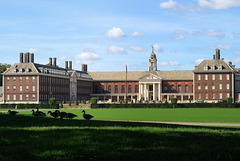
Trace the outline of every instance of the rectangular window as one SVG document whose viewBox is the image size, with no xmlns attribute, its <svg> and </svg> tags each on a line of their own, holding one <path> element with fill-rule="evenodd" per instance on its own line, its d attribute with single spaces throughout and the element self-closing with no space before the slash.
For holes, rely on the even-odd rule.
<svg viewBox="0 0 240 161">
<path fill-rule="evenodd" d="M 118 85 L 115 85 L 115 93 L 118 93 Z"/>
<path fill-rule="evenodd" d="M 198 80 L 201 80 L 201 76 L 202 75 L 198 74 Z"/>
<path fill-rule="evenodd" d="M 226 94 L 227 96 L 228 99 L 230 96 L 230 94 L 229 93 Z"/>
<path fill-rule="evenodd" d="M 35 77 L 33 76 L 32 78 L 32 82 L 35 82 Z"/>
<path fill-rule="evenodd" d="M 26 91 L 28 91 L 29 87 L 27 85 L 26 87 Z"/>
<path fill-rule="evenodd" d="M 215 90 L 215 84 L 212 84 L 212 90 Z"/>
<path fill-rule="evenodd" d="M 7 95 L 7 100 L 10 100 L 10 95 Z"/>
<path fill-rule="evenodd" d="M 139 91 L 138 85 L 135 85 L 135 93 L 138 93 Z"/>
<path fill-rule="evenodd" d="M 226 76 L 226 80 L 229 80 L 230 79 L 230 75 L 228 73 Z"/>
<path fill-rule="evenodd" d="M 226 89 L 228 89 L 229 91 L 230 87 L 229 84 L 226 84 Z"/>
<path fill-rule="evenodd" d="M 16 100 L 16 95 L 13 95 L 13 100 Z"/>
<path fill-rule="evenodd" d="M 20 82 L 22 82 L 22 77 L 20 77 Z"/>
<path fill-rule="evenodd" d="M 208 80 L 208 76 L 209 75 L 205 74 L 205 80 Z"/>
<path fill-rule="evenodd" d="M 208 85 L 206 83 L 205 85 L 205 90 L 207 90 L 208 89 Z"/>
<path fill-rule="evenodd" d="M 21 101 L 22 99 L 22 95 L 20 93 L 19 98 Z"/>
<path fill-rule="evenodd" d="M 22 86 L 20 86 L 19 90 L 22 91 Z"/>
<path fill-rule="evenodd" d="M 222 74 L 219 74 L 219 80 L 222 80 Z"/>
<path fill-rule="evenodd" d="M 35 86 L 32 86 L 32 91 L 35 91 Z"/>
<path fill-rule="evenodd" d="M 219 84 L 219 90 L 222 90 L 222 84 Z"/>
<path fill-rule="evenodd" d="M 212 99 L 215 99 L 215 93 L 212 94 Z"/>
<path fill-rule="evenodd" d="M 198 93 L 198 99 L 201 99 L 201 95 L 202 94 Z"/>
<path fill-rule="evenodd" d="M 13 77 L 13 82 L 16 82 L 16 77 Z"/>
<path fill-rule="evenodd" d="M 212 80 L 215 80 L 215 74 L 212 74 Z"/>
<path fill-rule="evenodd" d="M 198 90 L 201 90 L 201 86 L 202 85 L 198 84 Z"/>
<path fill-rule="evenodd" d="M 32 95 L 32 100 L 35 100 L 35 94 Z"/>
<path fill-rule="evenodd" d="M 13 90 L 15 91 L 16 90 L 16 86 L 13 86 Z"/>
<path fill-rule="evenodd" d="M 205 94 L 205 99 L 208 99 L 208 93 Z"/>
<path fill-rule="evenodd" d="M 7 91 L 9 91 L 10 87 L 8 85 L 7 87 Z"/>
<path fill-rule="evenodd" d="M 222 93 L 219 93 L 219 99 L 222 99 Z"/>
<path fill-rule="evenodd" d="M 29 95 L 27 93 L 26 95 L 26 100 L 28 100 L 29 99 Z"/>
<path fill-rule="evenodd" d="M 7 82 L 9 82 L 9 77 L 7 77 Z"/>
<path fill-rule="evenodd" d="M 28 77 L 26 77 L 26 82 L 28 82 Z"/>
</svg>

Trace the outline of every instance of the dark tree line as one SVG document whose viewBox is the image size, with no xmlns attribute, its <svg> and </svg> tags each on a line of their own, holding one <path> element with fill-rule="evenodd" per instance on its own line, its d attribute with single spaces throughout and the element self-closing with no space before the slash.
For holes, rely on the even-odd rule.
<svg viewBox="0 0 240 161">
<path fill-rule="evenodd" d="M 6 72 L 6 69 L 11 67 L 11 65 L 10 64 L 6 64 L 0 63 L 0 85 L 1 87 L 3 82 L 2 78 L 3 78 L 2 74 L 5 70 Z"/>
</svg>

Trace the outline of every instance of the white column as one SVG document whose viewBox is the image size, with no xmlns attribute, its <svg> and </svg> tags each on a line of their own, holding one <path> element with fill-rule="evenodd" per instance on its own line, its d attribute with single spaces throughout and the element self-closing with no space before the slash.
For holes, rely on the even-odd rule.
<svg viewBox="0 0 240 161">
<path fill-rule="evenodd" d="M 155 89 L 156 91 L 155 87 L 155 83 L 153 83 L 153 99 L 155 102 L 155 96 L 156 98 L 155 94 L 156 93 Z"/>
<path fill-rule="evenodd" d="M 161 97 L 160 94 L 161 90 L 160 86 L 161 84 L 159 82 L 158 87 L 158 100 L 161 101 Z"/>
<path fill-rule="evenodd" d="M 141 85 L 143 85 L 139 83 L 139 98 L 137 99 L 141 100 L 142 90 L 141 92 L 142 88 Z"/>
<path fill-rule="evenodd" d="M 146 84 L 147 83 L 144 83 L 144 98 L 146 102 L 147 93 Z"/>
<path fill-rule="evenodd" d="M 119 102 L 119 95 L 117 95 L 117 102 Z"/>
</svg>

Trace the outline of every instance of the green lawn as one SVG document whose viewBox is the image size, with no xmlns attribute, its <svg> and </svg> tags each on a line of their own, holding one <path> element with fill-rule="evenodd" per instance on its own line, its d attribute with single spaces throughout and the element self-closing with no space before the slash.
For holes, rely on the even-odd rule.
<svg viewBox="0 0 240 161">
<path fill-rule="evenodd" d="M 51 160 L 56 161 L 81 160 L 85 161 L 90 160 L 107 160 L 111 161 L 126 160 L 140 160 L 155 161 L 159 160 L 180 161 L 205 161 L 214 160 L 225 161 L 240 160 L 239 150 L 240 150 L 240 128 L 205 127 L 193 126 L 169 125 L 165 124 L 141 123 L 120 122 L 108 121 L 99 121 L 102 119 L 113 119 L 114 117 L 126 119 L 132 116 L 137 110 L 128 109 L 114 110 L 99 109 L 97 110 L 85 110 L 95 116 L 95 120 L 86 121 L 81 118 L 70 120 L 63 120 L 46 117 L 35 117 L 30 115 L 31 111 L 24 111 L 25 115 L 12 116 L 7 114 L 0 114 L 0 161 L 29 161 L 27 160 L 41 161 Z M 142 109 L 141 115 L 145 114 L 154 109 Z M 165 110 L 157 110 L 153 113 L 164 113 Z M 80 110 L 68 110 L 74 113 L 80 113 Z M 173 109 L 174 117 L 178 110 Z M 133 116 L 136 119 L 140 117 Z"/>
<path fill-rule="evenodd" d="M 186 108 L 164 109 L 154 109 L 147 108 L 143 109 L 85 109 L 86 113 L 92 114 L 94 116 L 93 120 L 120 120 L 143 121 L 156 121 L 177 122 L 206 122 L 229 123 L 240 123 L 240 109 L 216 108 Z M 83 119 L 82 114 L 82 109 L 74 109 L 68 110 L 64 109 L 59 111 L 64 111 L 73 113 L 78 115 L 77 119 Z M 27 111 L 22 111 L 18 114 L 30 115 L 33 112 Z"/>
</svg>

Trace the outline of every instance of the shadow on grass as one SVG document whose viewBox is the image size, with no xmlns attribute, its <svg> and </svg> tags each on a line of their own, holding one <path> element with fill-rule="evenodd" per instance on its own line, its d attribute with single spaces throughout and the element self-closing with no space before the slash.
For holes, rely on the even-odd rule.
<svg viewBox="0 0 240 161">
<path fill-rule="evenodd" d="M 17 116 L 13 116 L 2 114 L 0 117 L 0 134 L 0 161 L 23 160 L 33 160 L 37 161 L 44 160 L 55 160 L 59 161 L 76 160 L 156 160 L 192 160 L 239 160 L 240 158 L 238 153 L 240 148 L 240 134 L 236 129 L 226 128 L 199 127 L 148 123 L 136 123 L 122 122 L 102 121 L 90 120 L 92 121 L 78 120 L 62 120 L 45 117 L 33 117 L 21 115 Z"/>
</svg>

